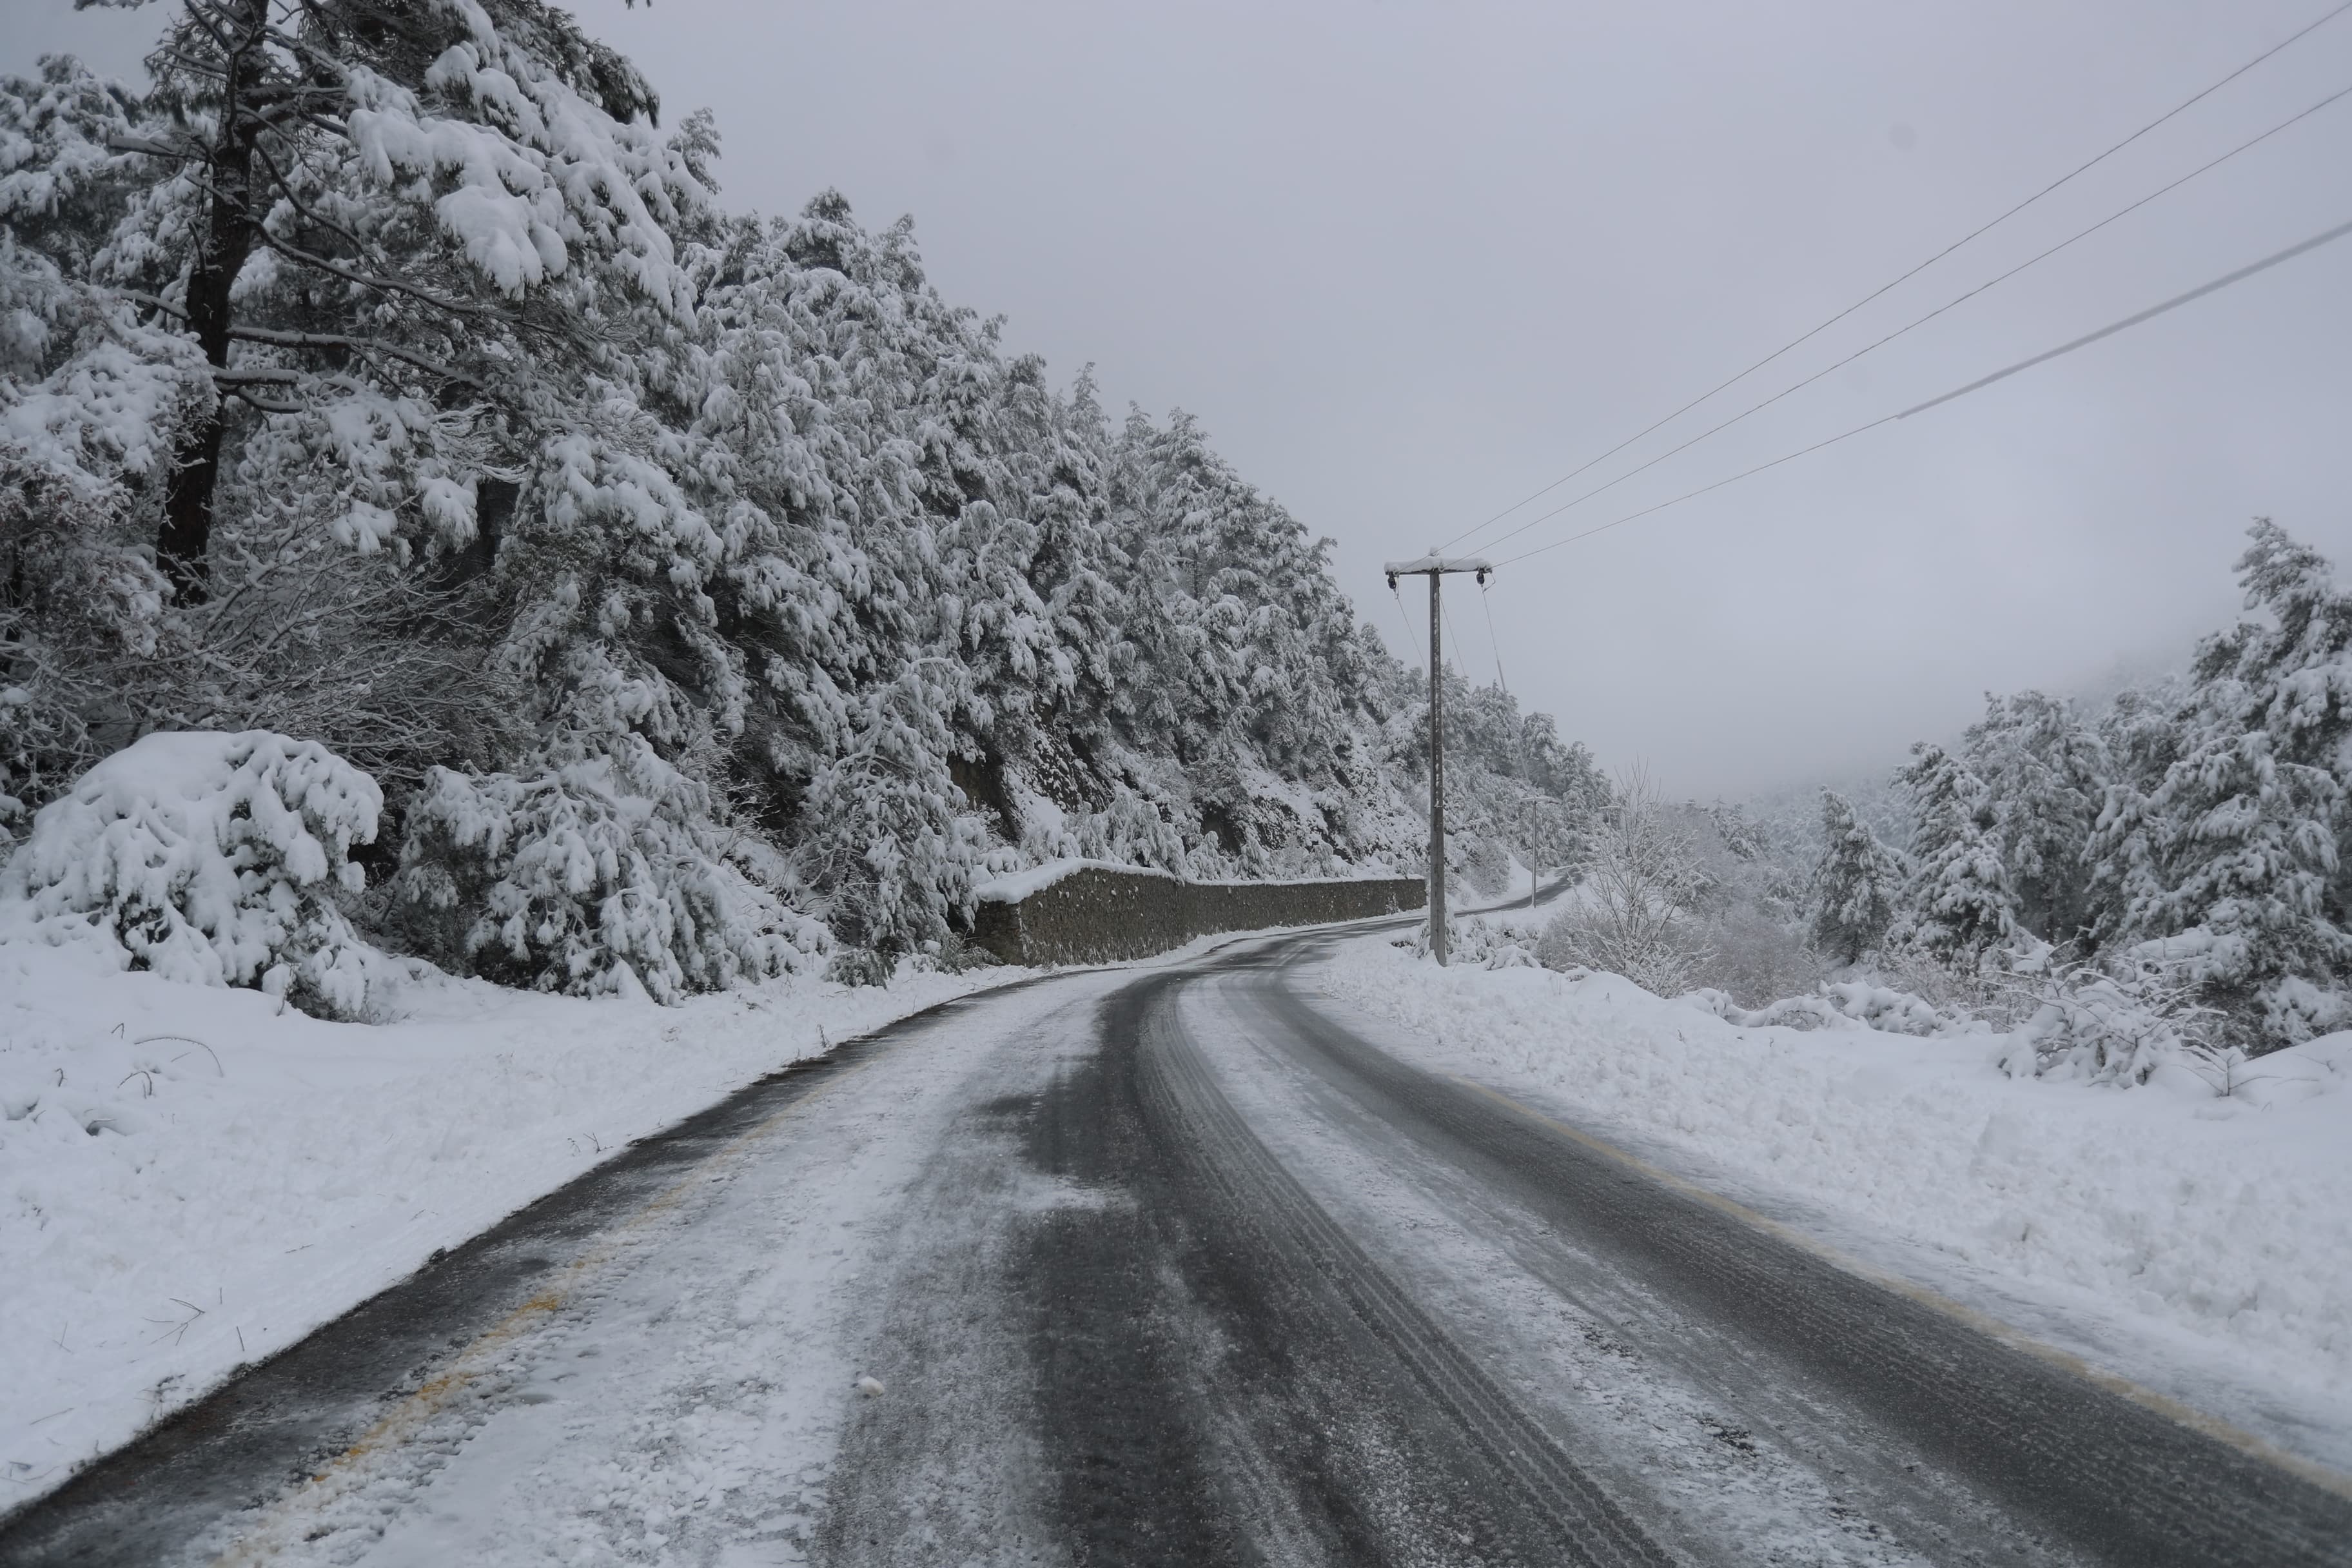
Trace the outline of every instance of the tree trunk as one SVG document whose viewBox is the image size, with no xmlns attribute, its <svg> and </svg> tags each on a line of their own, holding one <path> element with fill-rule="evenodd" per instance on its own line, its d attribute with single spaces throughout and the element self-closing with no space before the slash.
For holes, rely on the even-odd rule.
<svg viewBox="0 0 2352 1568">
<path fill-rule="evenodd" d="M 263 52 L 268 0 L 227 0 L 213 12 L 226 42 L 221 125 L 205 173 L 211 190 L 207 224 L 192 267 L 185 300 L 187 322 L 213 367 L 227 365 L 232 320 L 231 289 L 251 250 L 257 232 L 251 194 L 255 142 L 263 128 L 250 98 L 268 68 Z M 163 520 L 157 539 L 158 563 L 184 602 L 201 602 L 208 584 L 208 551 L 226 414 L 219 402 L 182 439 L 166 485 Z"/>
</svg>

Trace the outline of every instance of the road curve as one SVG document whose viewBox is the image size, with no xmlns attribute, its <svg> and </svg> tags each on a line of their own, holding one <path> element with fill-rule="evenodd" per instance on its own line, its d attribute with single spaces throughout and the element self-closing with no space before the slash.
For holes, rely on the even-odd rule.
<svg viewBox="0 0 2352 1568">
<path fill-rule="evenodd" d="M 1379 1047 L 1379 1030 L 1313 991 L 1312 963 L 1339 935 L 1255 940 L 1166 969 L 1069 974 L 954 1003 L 758 1085 L 553 1194 L 0 1524 L 0 1563 L 676 1562 L 743 1568 L 770 1563 L 1880 1563 L 2352 1564 L 2352 1495 L 1871 1278 L 1475 1086 L 1424 1073 Z"/>
</svg>

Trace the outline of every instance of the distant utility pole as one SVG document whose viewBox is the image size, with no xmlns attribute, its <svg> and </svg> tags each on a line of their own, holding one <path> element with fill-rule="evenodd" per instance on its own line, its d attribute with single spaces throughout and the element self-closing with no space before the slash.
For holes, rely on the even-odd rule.
<svg viewBox="0 0 2352 1568">
<path fill-rule="evenodd" d="M 1519 815 L 1522 844 L 1528 853 L 1530 885 L 1528 910 L 1533 910 L 1537 906 L 1537 893 L 1539 881 L 1539 853 L 1537 847 L 1542 837 L 1544 826 L 1542 803 L 1532 798 L 1521 801 Z"/>
<path fill-rule="evenodd" d="M 1444 752 L 1441 638 L 1442 614 L 1441 585 L 1444 574 L 1472 573 L 1482 586 L 1494 567 L 1483 559 L 1442 557 L 1434 546 L 1424 558 L 1388 564 L 1383 568 L 1392 592 L 1402 575 L 1426 575 L 1430 583 L 1430 834 L 1428 890 L 1431 949 L 1441 967 L 1447 964 L 1445 925 L 1445 836 L 1444 808 Z"/>
</svg>

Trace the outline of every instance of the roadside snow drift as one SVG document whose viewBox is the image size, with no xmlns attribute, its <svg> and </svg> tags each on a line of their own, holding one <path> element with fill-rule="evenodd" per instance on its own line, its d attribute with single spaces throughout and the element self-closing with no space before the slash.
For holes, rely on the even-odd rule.
<svg viewBox="0 0 2352 1568">
<path fill-rule="evenodd" d="M 2187 1067 L 2160 1068 L 2146 1087 L 2126 1089 L 2007 1077 L 1997 1065 L 2013 1042 L 1995 1034 L 1928 1040 L 1856 1027 L 1809 1031 L 1728 1023 L 1690 1003 L 1664 1001 L 1612 974 L 1570 977 L 1536 968 L 1438 968 L 1380 942 L 1347 946 L 1315 976 L 1328 993 L 1402 1026 L 1398 1038 L 1430 1065 L 1494 1084 L 1537 1106 L 1714 1180 L 1718 1175 L 1839 1223 L 1841 1237 L 1880 1237 L 1991 1286 L 1990 1298 L 2042 1301 L 2083 1329 L 2077 1343 L 2128 1339 L 2154 1355 L 2220 1369 L 2337 1429 L 2315 1442 L 2343 1464 L 2352 1405 L 2352 1034 L 2333 1035 L 2241 1066 L 2226 1097 Z"/>
<path fill-rule="evenodd" d="M 175 984 L 147 973 L 123 973 L 86 943 L 60 949 L 22 941 L 0 946 L 0 1510 L 60 1483 L 73 1463 L 110 1448 L 218 1383 L 240 1363 L 270 1354 L 638 1137 L 667 1126 L 756 1078 L 921 1007 L 1022 973 L 1002 967 L 961 975 L 903 973 L 886 991 L 790 978 L 665 1009 L 647 1001 L 571 999 L 451 980 L 418 965 L 382 1003 L 405 1021 L 380 1026 L 320 1022 L 261 992 Z"/>
</svg>

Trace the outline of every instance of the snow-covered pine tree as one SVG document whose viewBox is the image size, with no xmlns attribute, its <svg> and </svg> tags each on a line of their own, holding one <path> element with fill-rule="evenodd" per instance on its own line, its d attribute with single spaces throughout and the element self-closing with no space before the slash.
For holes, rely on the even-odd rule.
<svg viewBox="0 0 2352 1568">
<path fill-rule="evenodd" d="M 1986 716 L 1967 731 L 1963 753 L 1967 769 L 1982 783 L 1990 815 L 1990 832 L 2006 868 L 2014 918 L 2023 930 L 2054 945 L 2082 941 L 2092 916 L 2084 851 L 2105 799 L 2106 763 L 2097 735 L 2081 722 L 2070 704 L 2032 690 L 2007 697 L 1987 696 Z"/>
<path fill-rule="evenodd" d="M 137 182 L 108 143 L 127 130 L 136 100 L 129 89 L 97 80 L 68 60 L 48 59 L 37 79 L 0 78 L 0 848 L 37 807 L 140 731 L 140 718 L 170 697 L 173 682 L 161 670 L 159 639 L 169 588 L 144 549 L 153 535 L 154 500 L 184 429 L 209 415 L 217 395 L 195 344 L 89 280 L 89 258 L 102 247 Z"/>
<path fill-rule="evenodd" d="M 1914 803 L 1915 826 L 1907 858 L 1911 865 L 1892 936 L 1956 967 L 1972 971 L 1982 965 L 1987 955 L 2019 934 L 2008 871 L 1996 839 L 1992 807 L 1986 787 L 1961 761 L 1934 744 L 1923 742 L 1914 746 L 1915 762 L 1897 774 Z"/>
<path fill-rule="evenodd" d="M 2207 995 L 2280 1044 L 2338 1025 L 2348 1014 L 2340 975 L 2352 952 L 2345 880 L 2346 778 L 2352 765 L 2352 595 L 2336 585 L 2326 561 L 2267 520 L 2257 520 L 2238 567 L 2248 607 L 2267 613 L 2200 645 L 2187 693 L 2170 716 L 2167 736 L 2144 738 L 2140 777 L 2111 789 L 2092 845 L 2103 888 L 2112 890 L 2107 927 L 2143 957 L 2180 963 Z"/>
<path fill-rule="evenodd" d="M 564 363 L 611 328 L 621 299 L 677 318 L 692 307 L 666 226 L 701 195 L 679 158 L 648 129 L 656 101 L 635 70 L 539 0 L 433 0 L 399 9 L 328 0 L 289 9 L 260 0 L 182 0 L 150 66 L 155 80 L 103 134 L 124 198 L 110 234 L 87 262 L 90 277 L 195 342 L 222 396 L 181 433 L 165 489 L 155 554 L 186 595 L 207 591 L 217 494 L 235 436 L 259 436 L 278 469 L 331 471 L 330 527 L 346 542 L 372 548 L 407 529 L 460 545 L 475 536 L 481 475 L 516 435 L 545 434 L 550 393 L 567 404 Z"/>
<path fill-rule="evenodd" d="M 1894 919 L 1895 901 L 1904 890 L 1904 868 L 1895 853 L 1881 843 L 1842 795 L 1826 790 L 1822 793 L 1822 835 L 1826 844 L 1807 892 L 1811 939 L 1816 950 L 1835 963 L 1853 965 L 1882 946 Z"/>
<path fill-rule="evenodd" d="M 332 0 L 289 9 L 246 0 L 192 0 L 173 6 L 146 92 L 100 83 L 68 59 L 46 62 L 41 80 L 0 83 L 7 168 L 0 171 L 0 271 L 55 279 L 36 363 L 11 367 L 0 463 L 47 465 L 95 428 L 112 452 L 101 526 L 83 491 L 69 531 L 45 500 L 11 542 L 37 547 L 8 610 L 20 665 L 99 667 L 115 744 L 152 721 L 236 728 L 259 720 L 323 738 L 391 783 L 415 782 L 430 762 L 488 764 L 513 743 L 515 663 L 488 657 L 509 605 L 438 591 L 482 572 L 526 482 L 541 481 L 536 511 L 593 504 L 615 429 L 597 370 L 625 366 L 651 331 L 678 329 L 691 302 L 666 232 L 701 200 L 683 155 L 652 135 L 652 97 L 630 68 L 536 0 L 435 0 L 394 10 Z M 71 609 L 94 578 L 138 614 L 118 628 L 137 657 L 104 662 Z M 62 756 L 27 754 L 11 772 L 55 774 L 79 756 L 62 721 L 41 726 Z M 604 485 L 643 535 L 651 486 Z M 418 551 L 457 552 L 431 574 L 402 569 Z M 691 546 L 695 521 L 671 513 L 669 531 Z M 560 572 L 521 579 L 566 590 Z"/>
</svg>

